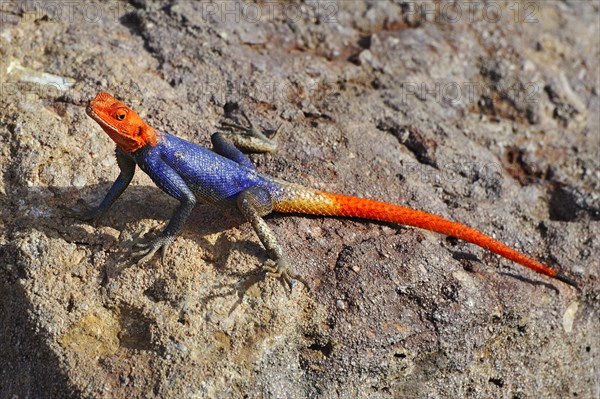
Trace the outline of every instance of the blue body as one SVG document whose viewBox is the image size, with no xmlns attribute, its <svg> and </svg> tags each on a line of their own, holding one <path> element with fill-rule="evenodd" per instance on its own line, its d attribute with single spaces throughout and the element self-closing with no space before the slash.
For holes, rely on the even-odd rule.
<svg viewBox="0 0 600 399">
<path fill-rule="evenodd" d="M 181 201 L 191 192 L 197 200 L 221 206 L 233 206 L 239 193 L 251 187 L 263 187 L 274 196 L 280 190 L 276 183 L 269 177 L 261 175 L 256 171 L 247 158 L 233 160 L 200 146 L 167 133 L 160 133 L 159 141 L 155 147 L 146 146 L 131 154 L 142 170 L 148 174 L 157 186 L 173 197 Z"/>
</svg>

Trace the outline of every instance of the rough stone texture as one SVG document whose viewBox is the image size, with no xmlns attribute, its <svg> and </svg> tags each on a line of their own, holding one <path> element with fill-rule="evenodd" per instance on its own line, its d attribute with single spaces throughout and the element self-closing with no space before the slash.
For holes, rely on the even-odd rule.
<svg viewBox="0 0 600 399">
<path fill-rule="evenodd" d="M 600 237 L 599 2 L 571 1 L 462 3 L 449 3 L 382 1 L 252 3 L 132 0 L 86 4 L 69 1 L 1 2 L 0 55 L 0 343 L 0 398 L 425 398 L 598 398 Z M 79 220 L 75 215 L 100 200 L 118 173 L 111 142 L 84 113 L 84 104 L 100 90 L 110 91 L 138 110 L 152 125 L 204 144 L 226 114 L 237 118 L 241 107 L 268 133 L 284 123 L 278 154 L 252 156 L 261 171 L 314 187 L 405 204 L 467 223 L 564 271 L 581 282 L 581 293 L 473 246 L 435 234 L 410 228 L 351 220 L 274 216 L 268 220 L 287 250 L 296 271 L 312 283 L 310 292 L 297 285 L 289 295 L 280 284 L 256 271 L 267 257 L 250 227 L 235 213 L 199 206 L 164 262 L 135 266 L 128 253 L 140 230 L 155 228 L 168 218 L 175 203 L 140 173 L 110 214 L 94 227 Z"/>
</svg>

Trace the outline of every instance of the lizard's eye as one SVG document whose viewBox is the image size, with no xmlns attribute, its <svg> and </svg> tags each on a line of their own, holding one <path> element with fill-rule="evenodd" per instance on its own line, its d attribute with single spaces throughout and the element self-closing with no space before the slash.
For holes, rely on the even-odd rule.
<svg viewBox="0 0 600 399">
<path fill-rule="evenodd" d="M 118 121 L 122 121 L 124 120 L 126 115 L 126 111 L 124 110 L 118 110 L 115 115 L 115 117 Z"/>
</svg>

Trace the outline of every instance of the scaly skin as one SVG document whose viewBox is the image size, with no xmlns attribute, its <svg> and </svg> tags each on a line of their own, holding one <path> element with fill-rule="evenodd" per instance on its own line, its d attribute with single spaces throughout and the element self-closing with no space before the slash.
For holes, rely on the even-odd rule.
<svg viewBox="0 0 600 399">
<path fill-rule="evenodd" d="M 245 130 L 245 134 L 228 137 L 222 133 L 215 133 L 212 137 L 214 152 L 166 133 L 155 130 L 144 122 L 137 113 L 105 92 L 101 92 L 89 104 L 86 111 L 117 144 L 116 154 L 121 173 L 100 205 L 88 217 L 95 220 L 104 213 L 128 186 L 137 165 L 148 174 L 159 188 L 181 202 L 163 233 L 148 243 L 138 245 L 140 250 L 132 255 L 140 257 L 139 263 L 147 262 L 159 249 L 163 253 L 184 224 L 196 202 L 201 201 L 224 207 L 236 207 L 252 225 L 271 258 L 265 265 L 265 269 L 289 283 L 291 278 L 302 279 L 289 273 L 287 259 L 275 236 L 262 217 L 273 211 L 277 212 L 352 217 L 404 224 L 452 236 L 475 244 L 536 271 L 577 287 L 574 280 L 470 227 L 426 212 L 378 201 L 319 191 L 260 174 L 251 162 L 238 148 L 257 151 L 271 151 L 276 147 L 253 126 L 249 128 L 231 124 L 224 126 Z"/>
</svg>

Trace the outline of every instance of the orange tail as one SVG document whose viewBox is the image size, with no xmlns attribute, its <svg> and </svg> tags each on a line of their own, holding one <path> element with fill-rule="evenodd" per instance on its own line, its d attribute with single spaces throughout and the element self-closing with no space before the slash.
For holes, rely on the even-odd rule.
<svg viewBox="0 0 600 399">
<path fill-rule="evenodd" d="M 352 217 L 390 222 L 412 226 L 452 236 L 477 245 L 545 275 L 556 278 L 577 288 L 576 282 L 568 277 L 541 263 L 536 261 L 474 229 L 460 223 L 451 221 L 435 215 L 405 207 L 384 202 L 344 195 L 309 190 L 298 187 L 287 187 L 290 195 L 285 199 L 276 200 L 274 204 L 274 210 L 280 212 L 293 212 L 320 215 Z"/>
</svg>

